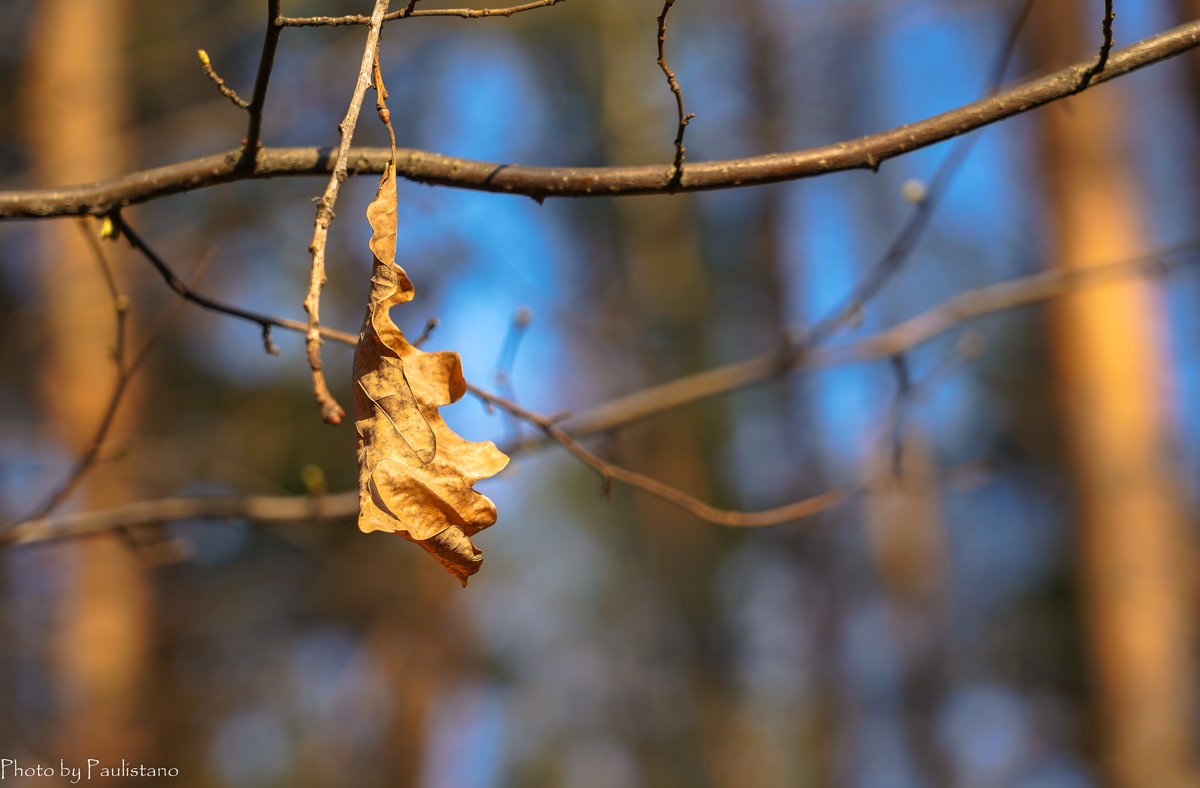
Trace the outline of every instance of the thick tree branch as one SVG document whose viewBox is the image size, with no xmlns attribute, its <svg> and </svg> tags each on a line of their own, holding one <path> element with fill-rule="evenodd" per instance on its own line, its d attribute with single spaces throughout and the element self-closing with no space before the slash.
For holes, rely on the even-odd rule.
<svg viewBox="0 0 1200 788">
<path fill-rule="evenodd" d="M 677 186 L 672 187 L 672 164 L 625 167 L 545 167 L 481 162 L 410 149 L 397 150 L 398 175 L 423 183 L 534 197 L 614 196 L 722 189 L 785 181 L 852 169 L 877 168 L 883 161 L 954 137 L 1041 106 L 1074 93 L 1096 61 L 1090 60 L 921 121 L 848 141 L 797 151 L 738 159 L 690 163 Z M 0 192 L 0 218 L 30 218 L 85 214 L 101 215 L 122 206 L 246 178 L 268 178 L 293 175 L 328 175 L 334 168 L 327 148 L 263 148 L 258 151 L 253 168 L 238 170 L 242 149 L 148 170 L 87 186 Z M 1088 88 L 1187 51 L 1200 44 L 1199 19 L 1111 53 L 1104 69 L 1092 77 Z M 388 148 L 352 149 L 345 165 L 350 174 L 381 173 L 392 155 Z"/>
</svg>

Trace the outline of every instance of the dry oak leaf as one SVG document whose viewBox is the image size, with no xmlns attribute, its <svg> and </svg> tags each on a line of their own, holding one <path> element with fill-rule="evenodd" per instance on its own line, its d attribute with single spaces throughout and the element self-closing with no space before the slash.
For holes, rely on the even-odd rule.
<svg viewBox="0 0 1200 788">
<path fill-rule="evenodd" d="M 414 289 L 404 270 L 395 264 L 397 221 L 396 175 L 394 162 L 383 176 L 375 199 L 367 208 L 367 218 L 374 232 L 370 244 L 374 259 L 367 309 L 354 359 L 354 398 L 358 444 L 360 504 L 359 527 L 364 532 L 380 530 L 396 533 L 423 547 L 466 586 L 467 578 L 481 567 L 482 555 L 469 538 L 497 520 L 495 504 L 472 489 L 474 482 L 497 474 L 509 460 L 492 442 L 468 442 L 448 428 L 437 409 L 460 399 L 467 389 L 457 352 L 425 353 L 410 344 L 390 318 L 390 307 L 413 299 Z"/>
</svg>

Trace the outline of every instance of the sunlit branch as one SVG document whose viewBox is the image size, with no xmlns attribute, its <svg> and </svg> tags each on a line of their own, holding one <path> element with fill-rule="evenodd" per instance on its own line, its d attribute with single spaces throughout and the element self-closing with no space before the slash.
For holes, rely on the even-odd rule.
<svg viewBox="0 0 1200 788">
<path fill-rule="evenodd" d="M 387 11 L 389 0 L 376 0 L 357 78 L 345 117 L 339 126 L 340 142 L 335 156 L 332 174 L 317 205 L 313 238 L 309 248 L 311 255 L 310 283 L 304 304 L 309 319 L 306 334 L 306 352 L 311 371 L 314 394 L 324 421 L 331 424 L 339 424 L 345 411 L 333 396 L 325 379 L 320 354 L 321 340 L 319 316 L 320 292 L 326 280 L 325 259 L 328 231 L 341 185 L 348 175 L 346 162 L 366 91 L 371 86 L 383 17 Z"/>
<path fill-rule="evenodd" d="M 878 167 L 883 161 L 954 137 L 1044 105 L 1076 92 L 1081 78 L 1096 62 L 1090 60 L 927 119 L 856 139 L 804 150 L 738 159 L 690 163 L 677 186 L 672 187 L 673 167 L 669 164 L 625 167 L 543 167 L 475 161 L 412 149 L 397 150 L 398 176 L 425 183 L 500 193 L 518 194 L 536 198 L 634 195 L 733 188 L 805 178 L 837 171 Z M 161 167 L 86 186 L 0 192 L 0 218 L 30 218 L 84 214 L 102 215 L 117 207 L 247 178 L 328 175 L 335 167 L 329 150 L 317 148 L 263 148 L 258 151 L 253 168 L 239 169 L 242 149 Z M 1200 43 L 1200 19 L 1111 53 L 1104 70 L 1095 75 L 1088 88 L 1192 49 Z M 349 174 L 381 173 L 392 155 L 389 148 L 352 149 L 345 163 Z"/>
<path fill-rule="evenodd" d="M 472 9 L 467 8 L 415 10 L 412 3 L 405 9 L 387 14 L 383 21 L 390 21 L 402 18 L 439 16 L 472 19 L 490 17 L 507 17 L 526 11 L 555 5 L 566 0 L 533 0 L 535 1 L 509 7 Z M 371 18 L 361 15 L 348 15 L 337 17 L 328 16 L 306 17 L 278 17 L 279 26 L 335 26 L 368 24 Z"/>
</svg>

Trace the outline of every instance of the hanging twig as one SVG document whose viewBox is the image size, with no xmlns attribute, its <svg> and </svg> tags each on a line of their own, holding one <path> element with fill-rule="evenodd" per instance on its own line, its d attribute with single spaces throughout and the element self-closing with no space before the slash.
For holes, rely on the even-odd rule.
<svg viewBox="0 0 1200 788">
<path fill-rule="evenodd" d="M 333 210 L 342 183 L 348 175 L 347 159 L 366 90 L 371 85 L 373 64 L 375 60 L 383 18 L 390 0 L 376 0 L 359 72 L 346 115 L 339 127 L 340 143 L 334 158 L 333 171 L 324 193 L 318 202 L 313 239 L 309 249 L 312 256 L 309 290 L 304 302 L 305 309 L 309 317 L 306 344 L 307 355 L 312 374 L 314 396 L 319 406 L 322 419 L 331 424 L 339 424 L 345 411 L 333 396 L 327 385 L 320 356 L 321 339 L 319 315 L 320 293 L 326 280 L 325 256 L 329 226 L 334 216 Z"/>
</svg>

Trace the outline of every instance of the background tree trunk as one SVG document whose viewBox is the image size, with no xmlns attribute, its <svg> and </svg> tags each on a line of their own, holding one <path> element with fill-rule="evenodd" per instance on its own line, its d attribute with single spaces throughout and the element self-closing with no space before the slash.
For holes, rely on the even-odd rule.
<svg viewBox="0 0 1200 788">
<path fill-rule="evenodd" d="M 1137 281 L 1090 290 L 1056 301 L 1052 319 L 1052 339 L 1062 386 L 1061 408 L 1075 475 L 1079 580 L 1084 600 L 1087 653 L 1091 654 L 1099 753 L 1108 779 L 1114 786 L 1195 786 L 1193 739 L 1194 610 L 1188 595 L 1187 559 L 1193 548 L 1165 439 L 1172 427 L 1169 415 L 1171 396 L 1158 295 L 1152 282 Z M 1126 152 L 1127 116 L 1121 112 L 1120 88 L 1102 88 L 1070 99 L 1043 112 L 1041 131 L 1051 233 L 1050 260 L 1063 267 L 1083 267 L 1128 258 L 1146 247 L 1139 207 L 1143 201 Z M 1100 41 L 1098 5 L 1070 2 L 1040 5 L 1037 52 L 1044 63 L 1081 53 Z"/>
<path fill-rule="evenodd" d="M 119 535 L 108 535 L 57 546 L 61 581 L 71 590 L 61 598 L 61 619 L 52 660 L 64 729 L 57 731 L 56 751 L 77 765 L 89 757 L 108 763 L 139 759 L 148 752 L 148 729 L 139 718 L 148 663 L 150 600 L 140 559 Z M 125 0 L 46 0 L 36 6 L 36 29 L 29 55 L 26 107 L 30 150 L 39 183 L 60 184 L 90 182 L 125 171 L 124 31 L 129 20 Z M 82 452 L 100 424 L 116 374 L 112 358 L 115 319 L 113 305 L 94 252 L 73 221 L 39 224 L 41 296 L 47 326 L 40 383 L 46 418 L 53 423 L 61 445 L 74 456 Z M 133 479 L 102 460 L 82 487 L 90 508 L 136 499 Z M 136 411 L 136 392 L 126 392 L 121 419 L 109 433 L 118 438 Z"/>
</svg>

